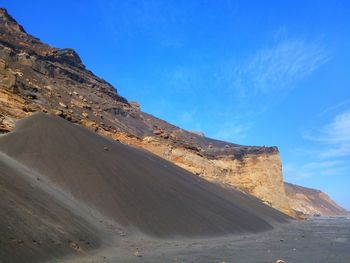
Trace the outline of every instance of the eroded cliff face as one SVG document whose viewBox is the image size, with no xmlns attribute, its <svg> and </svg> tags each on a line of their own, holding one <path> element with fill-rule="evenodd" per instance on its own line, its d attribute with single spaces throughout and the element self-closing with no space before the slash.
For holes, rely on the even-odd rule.
<svg viewBox="0 0 350 263">
<path fill-rule="evenodd" d="M 307 216 L 319 215 L 326 216 L 332 216 L 347 215 L 349 212 L 335 203 L 328 195 L 319 190 L 303 187 L 289 183 L 285 183 L 285 187 L 287 195 L 290 205 L 292 209 Z"/>
<path fill-rule="evenodd" d="M 119 95 L 114 87 L 85 68 L 77 53 L 71 49 L 57 49 L 43 43 L 38 39 L 26 33 L 24 29 L 9 15 L 5 9 L 0 9 L 0 132 L 7 132 L 12 130 L 17 120 L 39 111 L 53 113 L 72 122 L 82 125 L 96 132 L 127 144 L 146 149 L 206 179 L 223 185 L 227 187 L 236 187 L 259 198 L 273 207 L 293 216 L 285 192 L 278 149 L 274 147 L 266 147 L 244 146 L 211 139 L 195 133 L 186 131 L 141 111 L 138 103 L 128 101 Z"/>
</svg>

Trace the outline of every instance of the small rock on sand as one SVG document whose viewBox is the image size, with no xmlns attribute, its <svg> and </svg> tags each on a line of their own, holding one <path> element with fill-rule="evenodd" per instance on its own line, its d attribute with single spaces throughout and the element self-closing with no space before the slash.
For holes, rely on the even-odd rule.
<svg viewBox="0 0 350 263">
<path fill-rule="evenodd" d="M 136 248 L 136 252 L 135 250 L 134 255 L 137 257 L 142 257 L 142 255 L 140 253 L 138 248 Z"/>
</svg>

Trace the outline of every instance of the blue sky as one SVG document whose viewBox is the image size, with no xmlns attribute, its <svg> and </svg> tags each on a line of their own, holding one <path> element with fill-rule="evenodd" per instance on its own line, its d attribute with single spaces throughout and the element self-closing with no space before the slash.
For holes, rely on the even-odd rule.
<svg viewBox="0 0 350 263">
<path fill-rule="evenodd" d="M 291 182 L 323 190 L 343 206 L 350 209 L 350 20 L 350 5 L 348 1 L 194 1 L 162 1 L 158 0 L 136 1 L 87 0 L 81 1 L 0 1 L 0 5 L 6 8 L 31 34 L 56 47 L 68 47 L 76 49 L 89 69 L 114 85 L 120 94 L 131 100 L 139 101 L 143 110 L 186 129 L 201 131 L 210 137 L 247 145 L 277 145 L 281 153 L 285 180 Z"/>
</svg>

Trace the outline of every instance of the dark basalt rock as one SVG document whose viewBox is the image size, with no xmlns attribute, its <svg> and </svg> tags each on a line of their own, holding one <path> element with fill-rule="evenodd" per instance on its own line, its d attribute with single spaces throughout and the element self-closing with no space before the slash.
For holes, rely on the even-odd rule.
<svg viewBox="0 0 350 263">
<path fill-rule="evenodd" d="M 52 61 L 57 62 L 64 64 L 68 64 L 72 66 L 83 68 L 85 68 L 85 66 L 83 64 L 81 59 L 75 50 L 67 48 L 63 49 L 60 49 L 53 51 L 53 53 L 47 57 L 47 59 Z"/>
</svg>

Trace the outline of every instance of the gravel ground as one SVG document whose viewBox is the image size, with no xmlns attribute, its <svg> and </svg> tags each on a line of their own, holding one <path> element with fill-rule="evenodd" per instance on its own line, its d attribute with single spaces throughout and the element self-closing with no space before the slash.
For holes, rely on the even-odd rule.
<svg viewBox="0 0 350 263">
<path fill-rule="evenodd" d="M 319 263 L 323 262 L 346 263 L 350 263 L 350 220 L 346 218 L 315 218 L 304 221 L 296 221 L 278 226 L 273 230 L 258 234 L 244 235 L 238 235 L 219 238 L 199 239 L 184 239 L 160 240 L 150 239 L 144 236 L 124 237 L 120 237 L 109 246 L 93 254 L 83 257 L 78 258 L 76 257 L 66 261 L 66 263 L 124 262 L 138 262 L 161 263 L 169 262 L 228 263 L 270 263 L 275 262 L 279 259 L 289 263 Z"/>
</svg>

